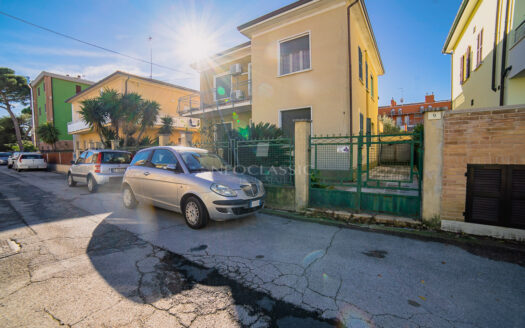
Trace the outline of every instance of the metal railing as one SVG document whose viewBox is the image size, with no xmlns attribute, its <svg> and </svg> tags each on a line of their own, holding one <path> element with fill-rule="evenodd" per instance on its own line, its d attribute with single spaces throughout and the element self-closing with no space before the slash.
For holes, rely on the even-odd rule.
<svg viewBox="0 0 525 328">
<path fill-rule="evenodd" d="M 251 102 L 251 80 L 245 80 L 232 83 L 229 94 L 225 94 L 224 88 L 214 88 L 198 93 L 192 94 L 179 98 L 177 112 L 182 115 L 186 115 L 196 111 L 203 111 L 208 108 L 211 109 L 215 108 L 222 109 L 229 106 L 233 107 L 238 104 L 247 102 Z"/>
</svg>

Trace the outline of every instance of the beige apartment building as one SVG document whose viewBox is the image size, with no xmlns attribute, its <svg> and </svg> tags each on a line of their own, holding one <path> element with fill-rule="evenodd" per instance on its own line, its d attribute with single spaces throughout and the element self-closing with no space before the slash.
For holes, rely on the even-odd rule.
<svg viewBox="0 0 525 328">
<path fill-rule="evenodd" d="M 451 55 L 451 87 L 452 109 L 478 108 L 520 104 L 525 104 L 525 1 L 519 0 L 463 0 L 454 21 L 443 48 L 443 53 Z"/>
<path fill-rule="evenodd" d="M 217 129 L 217 137 L 229 129 L 241 129 L 250 123 L 269 122 L 282 128 L 286 136 L 293 137 L 295 119 L 312 119 L 312 134 L 327 134 L 356 135 L 359 131 L 376 133 L 378 128 L 377 120 L 378 114 L 377 77 L 385 73 L 367 12 L 363 1 L 327 0 L 301 0 L 238 26 L 238 30 L 251 40 L 192 65 L 200 74 L 201 100 L 197 101 L 197 95 L 190 95 L 179 99 L 179 111 L 182 116 L 203 118 L 203 122 L 215 122 Z"/>
</svg>

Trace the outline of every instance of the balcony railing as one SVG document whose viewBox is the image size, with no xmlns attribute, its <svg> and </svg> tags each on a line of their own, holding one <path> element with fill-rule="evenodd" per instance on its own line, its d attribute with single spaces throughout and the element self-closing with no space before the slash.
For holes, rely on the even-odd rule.
<svg viewBox="0 0 525 328">
<path fill-rule="evenodd" d="M 196 128 L 200 127 L 200 119 L 196 118 L 180 117 L 176 117 L 172 116 L 173 120 L 173 127 L 179 129 L 192 128 Z M 71 134 L 81 131 L 90 129 L 90 127 L 87 123 L 82 120 L 72 121 L 67 124 L 68 129 L 68 133 Z M 155 124 L 157 127 L 162 125 L 162 118 L 165 115 L 159 115 Z M 109 119 L 106 123 L 106 125 L 110 124 Z"/>
<path fill-rule="evenodd" d="M 228 95 L 224 94 L 224 88 L 215 88 L 199 93 L 192 94 L 179 98 L 178 105 L 178 113 L 182 115 L 187 115 L 199 110 L 203 112 L 207 109 L 222 109 L 231 107 L 235 107 L 235 105 L 244 104 L 246 103 L 251 104 L 251 80 L 245 80 L 232 84 L 230 94 Z"/>
</svg>

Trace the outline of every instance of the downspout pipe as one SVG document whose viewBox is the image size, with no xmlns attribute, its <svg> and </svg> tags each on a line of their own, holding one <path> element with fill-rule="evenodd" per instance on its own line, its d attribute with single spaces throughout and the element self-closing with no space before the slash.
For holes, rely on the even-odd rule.
<svg viewBox="0 0 525 328">
<path fill-rule="evenodd" d="M 354 135 L 353 134 L 353 99 L 352 95 L 353 91 L 352 82 L 352 60 L 351 52 L 352 54 L 351 44 L 352 46 L 351 39 L 351 30 L 350 13 L 350 9 L 360 0 L 356 0 L 347 7 L 347 21 L 348 43 L 348 51 L 349 83 L 349 106 L 350 128 L 350 136 Z"/>
<path fill-rule="evenodd" d="M 500 11 L 500 4 L 501 0 L 498 0 L 497 3 L 494 32 L 493 52 L 492 63 L 492 70 L 491 89 L 495 92 L 497 91 L 496 84 L 496 75 L 497 55 L 497 46 L 498 46 L 497 42 L 498 36 L 498 26 Z"/>
<path fill-rule="evenodd" d="M 499 101 L 500 106 L 504 106 L 504 100 L 505 78 L 509 70 L 506 66 L 507 44 L 507 37 L 508 39 L 507 31 L 509 16 L 509 10 L 510 0 L 507 0 L 506 7 L 505 22 L 503 38 L 502 45 L 502 52 L 500 82 L 500 103 Z"/>
</svg>

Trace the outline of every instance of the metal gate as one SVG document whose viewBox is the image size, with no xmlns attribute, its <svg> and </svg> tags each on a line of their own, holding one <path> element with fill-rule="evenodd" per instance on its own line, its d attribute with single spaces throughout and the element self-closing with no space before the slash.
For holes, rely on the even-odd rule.
<svg viewBox="0 0 525 328">
<path fill-rule="evenodd" d="M 310 207 L 342 208 L 357 211 L 364 211 L 384 213 L 420 218 L 421 212 L 421 179 L 423 167 L 423 137 L 421 133 L 404 133 L 402 134 L 385 134 L 381 135 L 363 134 L 352 136 L 311 136 L 310 141 L 311 157 L 310 178 Z"/>
</svg>

